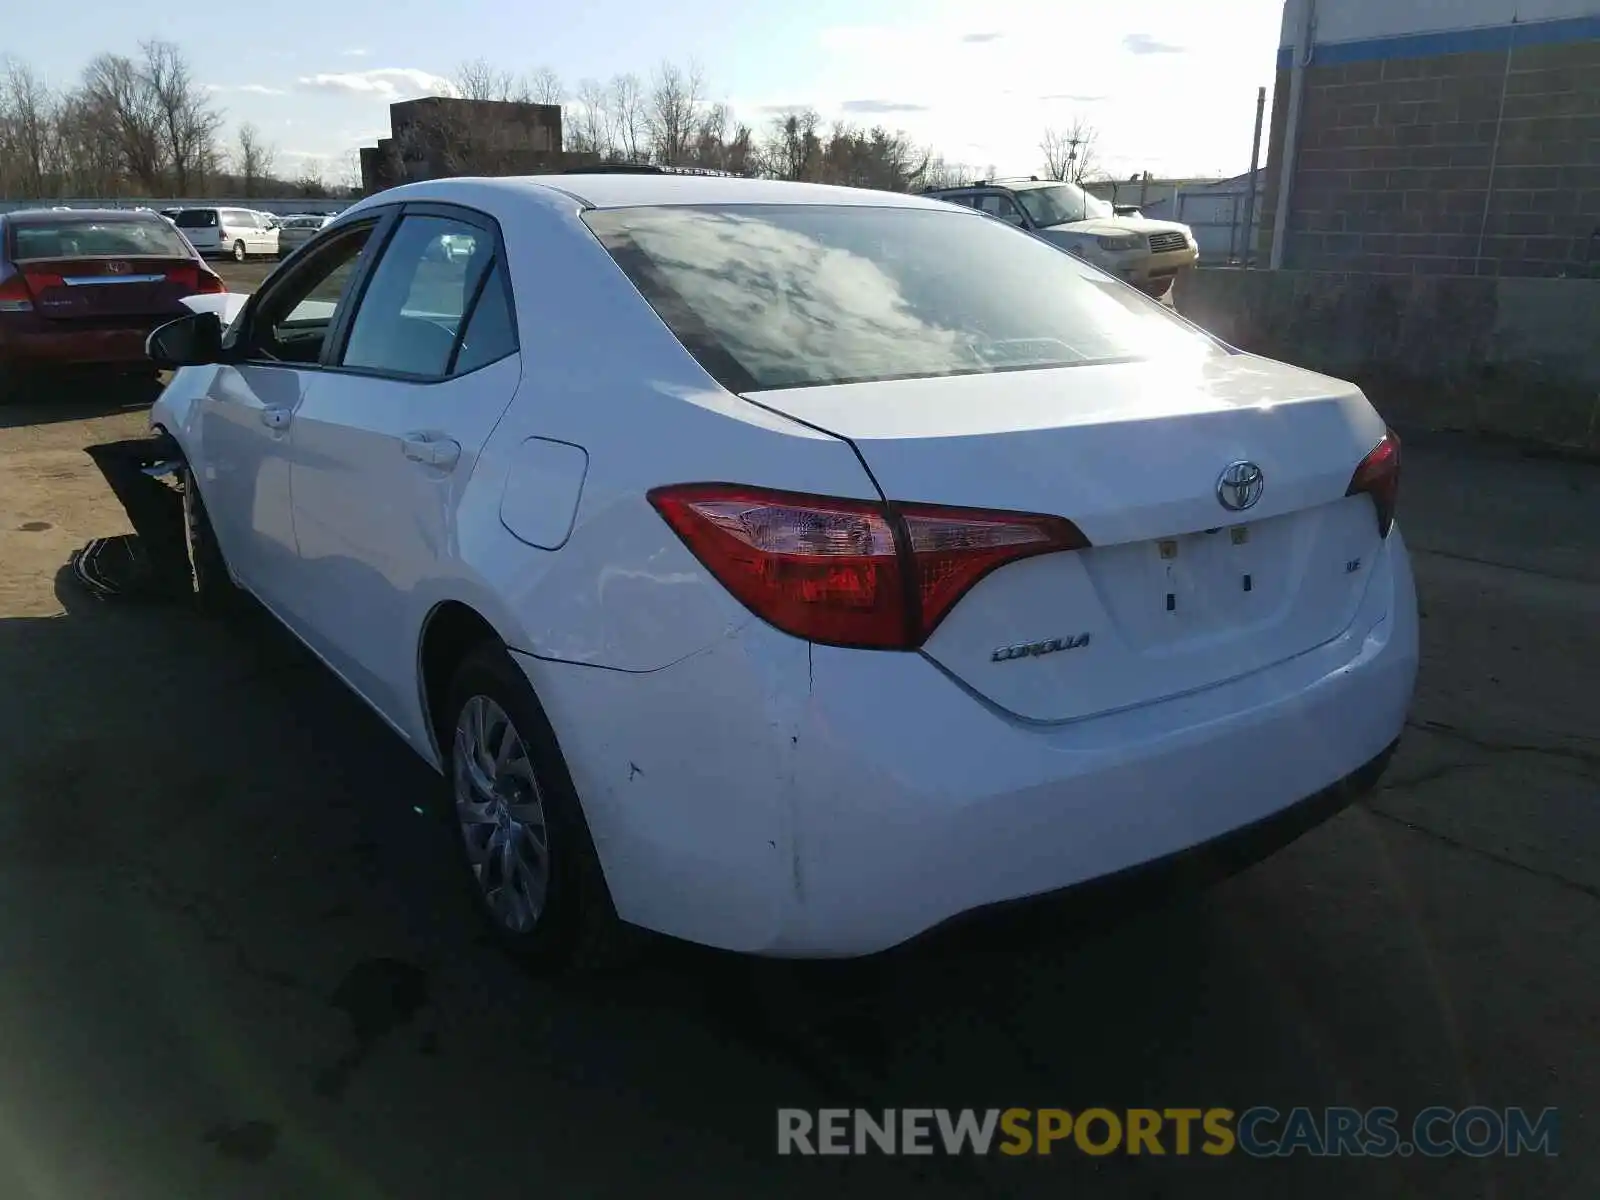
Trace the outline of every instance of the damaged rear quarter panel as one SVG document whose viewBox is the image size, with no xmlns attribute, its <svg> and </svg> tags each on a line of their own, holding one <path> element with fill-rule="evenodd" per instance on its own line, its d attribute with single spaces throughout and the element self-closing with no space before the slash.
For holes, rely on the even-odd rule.
<svg viewBox="0 0 1600 1200">
<path fill-rule="evenodd" d="M 808 715 L 809 644 L 754 621 L 677 664 L 652 672 L 630 674 L 516 656 L 544 703 L 572 773 L 618 913 L 625 920 L 659 932 L 729 949 L 758 952 L 772 947 L 806 902 L 803 851 L 795 842 L 794 788 L 809 749 L 802 731 Z"/>
</svg>

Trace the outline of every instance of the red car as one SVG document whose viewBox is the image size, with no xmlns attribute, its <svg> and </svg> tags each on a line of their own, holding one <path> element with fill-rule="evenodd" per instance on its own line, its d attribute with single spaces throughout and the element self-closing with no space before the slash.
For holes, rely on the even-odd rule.
<svg viewBox="0 0 1600 1200">
<path fill-rule="evenodd" d="M 145 354 L 145 339 L 153 328 L 188 311 L 180 300 L 187 295 L 226 292 L 225 284 L 174 226 L 152 211 L 32 210 L 0 214 L 0 395 L 17 390 L 28 377 L 86 368 L 153 377 L 154 371 Z"/>
</svg>

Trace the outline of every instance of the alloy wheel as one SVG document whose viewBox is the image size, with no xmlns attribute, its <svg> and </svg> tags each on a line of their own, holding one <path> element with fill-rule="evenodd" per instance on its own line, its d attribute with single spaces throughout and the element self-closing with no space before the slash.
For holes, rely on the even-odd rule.
<svg viewBox="0 0 1600 1200">
<path fill-rule="evenodd" d="M 527 746 L 508 714 L 492 698 L 480 694 L 470 697 L 460 712 L 455 733 L 453 768 L 454 803 L 470 867 L 489 912 L 507 931 L 524 934 L 534 927 L 544 910 L 550 880 L 550 851 L 543 798 Z"/>
</svg>

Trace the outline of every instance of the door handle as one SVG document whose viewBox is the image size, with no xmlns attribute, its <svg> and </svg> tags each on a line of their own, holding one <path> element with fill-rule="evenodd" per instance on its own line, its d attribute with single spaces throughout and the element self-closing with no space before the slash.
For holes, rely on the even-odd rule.
<svg viewBox="0 0 1600 1200">
<path fill-rule="evenodd" d="M 431 437 L 425 434 L 414 434 L 402 439 L 402 450 L 408 460 L 447 470 L 453 468 L 459 460 L 462 447 L 452 439 Z"/>
<path fill-rule="evenodd" d="M 260 413 L 261 422 L 270 429 L 277 430 L 282 430 L 288 427 L 292 419 L 292 411 L 282 408 L 263 408 Z"/>
</svg>

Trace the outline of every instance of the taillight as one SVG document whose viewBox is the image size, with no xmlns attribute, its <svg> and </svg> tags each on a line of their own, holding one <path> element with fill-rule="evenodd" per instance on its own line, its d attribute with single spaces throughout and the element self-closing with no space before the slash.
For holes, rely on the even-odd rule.
<svg viewBox="0 0 1600 1200">
<path fill-rule="evenodd" d="M 193 265 L 171 267 L 166 274 L 167 282 L 190 294 L 216 294 L 224 292 L 226 288 L 221 279 L 213 272 L 203 266 Z"/>
<path fill-rule="evenodd" d="M 1040 554 L 1086 548 L 1090 543 L 1071 522 L 1052 516 L 912 504 L 884 504 L 720 484 L 694 484 L 658 488 L 649 493 L 650 502 L 701 562 L 735 598 L 774 627 L 815 642 L 852 647 L 908 650 L 920 647 L 959 599 L 980 579 L 1003 564 Z"/>
<path fill-rule="evenodd" d="M 1399 438 L 1390 430 L 1386 430 L 1384 437 L 1365 457 L 1355 471 L 1347 490 L 1346 496 L 1365 494 L 1371 496 L 1375 507 L 1380 535 L 1386 538 L 1394 522 L 1397 503 L 1401 463 L 1401 446 Z"/>
<path fill-rule="evenodd" d="M 0 313 L 33 312 L 32 294 L 24 278 L 19 274 L 0 279 Z"/>
</svg>

